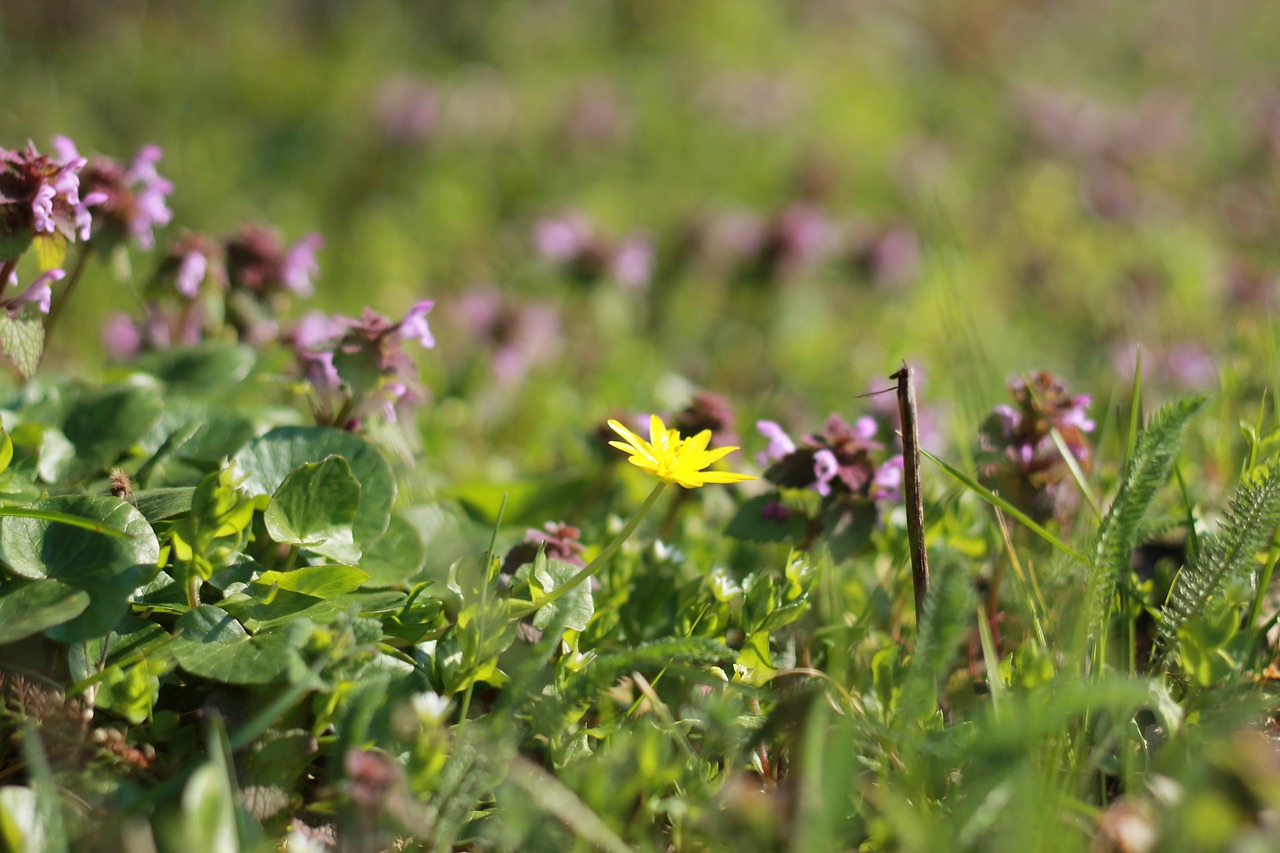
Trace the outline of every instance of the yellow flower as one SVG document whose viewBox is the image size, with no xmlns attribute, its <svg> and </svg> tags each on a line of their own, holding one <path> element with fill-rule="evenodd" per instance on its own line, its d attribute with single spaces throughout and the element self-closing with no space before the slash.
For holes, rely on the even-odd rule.
<svg viewBox="0 0 1280 853">
<path fill-rule="evenodd" d="M 681 438 L 677 430 L 667 428 L 657 415 L 652 415 L 650 423 L 650 440 L 646 442 L 614 419 L 608 421 L 609 427 L 624 438 L 626 442 L 610 441 L 610 445 L 629 454 L 629 462 L 668 483 L 677 483 L 687 489 L 697 488 L 709 483 L 731 483 L 755 479 L 753 475 L 703 470 L 739 447 L 728 447 L 706 450 L 712 434 L 710 430 L 705 430 L 690 438 Z"/>
</svg>

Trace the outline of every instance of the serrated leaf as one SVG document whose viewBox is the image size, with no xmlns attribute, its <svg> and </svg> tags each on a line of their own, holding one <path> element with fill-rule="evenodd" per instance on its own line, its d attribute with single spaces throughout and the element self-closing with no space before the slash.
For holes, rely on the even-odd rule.
<svg viewBox="0 0 1280 853">
<path fill-rule="evenodd" d="M 44 339 L 44 324 L 42 319 L 26 315 L 12 316 L 6 311 L 0 309 L 0 348 L 17 368 L 24 378 L 29 378 L 34 375 L 38 367 L 43 353 Z"/>
<path fill-rule="evenodd" d="M 175 625 L 176 635 L 171 647 L 179 666 L 189 673 L 223 683 L 243 685 L 272 683 L 283 679 L 297 654 L 286 631 L 267 631 L 251 636 L 231 614 L 219 607 L 203 604 L 180 617 Z"/>
<path fill-rule="evenodd" d="M 6 583 L 0 587 L 0 644 L 13 642 L 66 622 L 79 615 L 90 605 L 89 593 L 52 579 L 30 581 L 19 580 Z"/>
<path fill-rule="evenodd" d="M 289 475 L 301 465 L 320 462 L 334 455 L 344 458 L 361 487 L 360 503 L 352 526 L 354 541 L 360 544 L 374 540 L 386 532 L 396 494 L 396 486 L 389 464 L 372 446 L 356 435 L 325 427 L 280 427 L 250 442 L 232 461 L 238 476 L 244 477 L 240 487 L 253 496 L 273 495 Z"/>
<path fill-rule="evenodd" d="M 263 516 L 268 534 L 277 542 L 303 547 L 343 563 L 356 562 L 361 556 L 360 548 L 354 543 L 352 528 L 361 500 L 361 485 L 352 473 L 349 463 L 342 456 L 333 455 L 320 462 L 303 464 L 290 473 L 275 492 Z"/>
</svg>

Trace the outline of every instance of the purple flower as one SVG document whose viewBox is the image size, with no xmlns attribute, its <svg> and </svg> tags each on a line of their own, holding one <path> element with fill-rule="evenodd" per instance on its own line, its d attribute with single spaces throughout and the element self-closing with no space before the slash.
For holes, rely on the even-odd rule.
<svg viewBox="0 0 1280 853">
<path fill-rule="evenodd" d="M 162 156 L 161 148 L 148 144 L 141 149 L 127 167 L 105 157 L 95 157 L 81 173 L 82 186 L 86 191 L 84 205 L 94 207 L 99 226 L 98 231 L 111 245 L 129 236 L 141 250 L 149 250 L 154 247 L 154 227 L 168 225 L 173 216 L 166 200 L 173 190 L 172 184 L 157 173 L 156 165 Z M 54 139 L 64 160 L 79 159 L 73 143 L 63 136 Z"/>
<path fill-rule="evenodd" d="M 160 296 L 174 291 L 188 302 L 197 299 L 201 288 L 208 283 L 217 290 L 224 290 L 226 285 L 226 271 L 219 246 L 212 240 L 202 234 L 188 233 L 182 235 L 172 242 L 160 260 L 150 286 L 153 295 Z"/>
<path fill-rule="evenodd" d="M 427 140 L 433 135 L 439 122 L 440 99 L 434 87 L 425 81 L 405 76 L 396 76 L 383 82 L 374 94 L 372 104 L 372 118 L 389 142 L 398 145 L 406 145 Z"/>
<path fill-rule="evenodd" d="M 814 482 L 811 487 L 824 497 L 831 493 L 831 482 L 840 474 L 840 465 L 834 453 L 828 449 L 820 449 L 813 454 L 814 472 Z"/>
<path fill-rule="evenodd" d="M 48 314 L 51 307 L 52 293 L 51 284 L 63 279 L 66 275 L 63 270 L 55 268 L 47 271 L 37 277 L 22 293 L 8 300 L 3 305 L 11 316 L 15 317 L 20 314 L 24 305 L 34 304 L 41 313 Z M 17 286 L 19 281 L 15 270 L 10 274 L 7 284 L 11 286 Z"/>
<path fill-rule="evenodd" d="M 570 213 L 560 216 L 541 219 L 534 225 L 534 242 L 538 251 L 546 259 L 559 262 L 569 262 L 580 254 L 593 237 L 591 226 L 581 214 Z"/>
<path fill-rule="evenodd" d="M 610 266 L 611 275 L 618 284 L 627 289 L 636 290 L 646 287 L 650 281 L 654 259 L 653 249 L 649 242 L 638 237 L 629 237 L 620 244 L 613 256 Z"/>
<path fill-rule="evenodd" d="M 315 254 L 324 244 L 323 237 L 316 232 L 305 236 L 287 250 L 281 262 L 280 269 L 280 279 L 285 289 L 299 296 L 308 297 L 314 294 L 313 277 L 317 274 L 319 269 Z"/>
<path fill-rule="evenodd" d="M 904 474 L 904 459 L 902 455 L 895 455 L 881 464 L 873 478 L 871 496 L 873 500 L 881 500 L 896 502 L 900 500 Z"/>
<path fill-rule="evenodd" d="M 79 195 L 80 173 L 86 163 L 84 158 L 75 155 L 61 161 L 39 153 L 29 142 L 27 148 L 21 151 L 0 148 L 0 232 L 12 235 L 27 233 L 32 236 L 57 233 L 69 241 L 89 239 L 92 218 L 86 202 L 96 199 L 82 200 Z"/>
<path fill-rule="evenodd" d="M 796 451 L 796 445 L 782 427 L 774 421 L 768 420 L 757 420 L 756 425 L 757 430 L 769 441 L 765 451 L 758 454 L 757 459 L 758 463 L 762 468 L 768 466 L 771 462 L 778 461 Z"/>
<path fill-rule="evenodd" d="M 232 289 L 249 291 L 260 299 L 283 293 L 307 296 L 313 291 L 312 278 L 319 271 L 315 253 L 324 241 L 319 234 L 307 234 L 287 250 L 274 230 L 248 224 L 224 243 L 228 276 Z"/>
<path fill-rule="evenodd" d="M 534 303 L 526 304 L 515 301 L 492 286 L 481 286 L 461 295 L 453 305 L 453 313 L 459 327 L 466 329 L 491 351 L 490 369 L 501 384 L 510 385 L 519 382 L 533 366 L 551 361 L 558 353 L 562 338 L 559 315 L 552 306 Z"/>
<path fill-rule="evenodd" d="M 135 321 L 125 312 L 111 312 L 105 321 L 102 332 L 104 342 L 111 357 L 118 361 L 127 361 L 142 351 L 142 335 Z"/>
<path fill-rule="evenodd" d="M 400 327 L 400 333 L 403 338 L 416 340 L 425 348 L 434 348 L 435 340 L 428 325 L 426 317 L 434 305 L 434 300 L 423 300 L 414 304 L 401 322 Z"/>
</svg>

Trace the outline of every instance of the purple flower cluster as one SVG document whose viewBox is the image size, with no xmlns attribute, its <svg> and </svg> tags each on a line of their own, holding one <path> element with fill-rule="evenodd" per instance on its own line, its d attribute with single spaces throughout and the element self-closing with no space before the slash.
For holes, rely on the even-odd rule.
<svg viewBox="0 0 1280 853">
<path fill-rule="evenodd" d="M 312 393 L 311 406 L 317 421 L 348 429 L 356 429 L 364 417 L 377 413 L 389 420 L 396 420 L 397 408 L 422 398 L 412 359 L 402 346 L 404 340 L 414 340 L 427 349 L 436 345 L 426 318 L 434 303 L 425 299 L 414 304 L 401 321 L 394 322 L 367 307 L 360 318 L 328 316 L 316 311 L 306 315 L 289 336 L 294 347 L 300 373 L 310 386 Z"/>
<path fill-rule="evenodd" d="M 538 252 L 546 259 L 562 267 L 576 278 L 589 283 L 608 278 L 627 290 L 640 290 L 647 287 L 652 276 L 654 257 L 652 245 L 641 235 L 633 234 L 616 241 L 599 234 L 590 221 L 580 213 L 571 212 L 563 215 L 543 218 L 536 223 L 533 230 L 533 242 Z"/>
<path fill-rule="evenodd" d="M 518 384 L 534 366 L 551 361 L 559 351 L 561 332 L 559 315 L 551 305 L 516 302 L 491 286 L 483 286 L 461 295 L 456 301 L 453 313 L 459 327 L 465 329 L 490 351 L 490 367 L 494 376 L 501 385 L 508 386 Z"/>
<path fill-rule="evenodd" d="M 822 433 L 807 435 L 798 447 L 780 425 L 770 420 L 757 421 L 757 429 L 770 443 L 758 458 L 760 464 L 767 467 L 764 477 L 782 488 L 812 489 L 823 497 L 865 502 L 882 500 L 899 501 L 902 482 L 903 462 L 901 454 L 877 463 L 876 456 L 884 447 L 874 439 L 879 427 L 871 417 L 861 417 L 851 425 L 838 415 L 831 414 Z"/>
<path fill-rule="evenodd" d="M 167 225 L 173 219 L 167 200 L 173 189 L 172 184 L 157 173 L 156 165 L 162 156 L 161 148 L 152 144 L 141 148 L 133 160 L 126 166 L 108 158 L 95 156 L 80 172 L 80 183 L 86 194 L 84 201 L 85 207 L 92 207 L 99 237 L 93 241 L 111 247 L 129 237 L 143 251 L 154 247 L 154 227 Z M 63 163 L 85 162 L 70 139 L 60 136 L 54 138 L 54 146 Z"/>
<path fill-rule="evenodd" d="M 42 235 L 58 235 L 68 242 L 87 241 L 90 237 L 92 222 L 90 206 L 103 200 L 98 194 L 80 198 L 80 173 L 88 161 L 76 155 L 63 160 L 39 153 L 30 142 L 25 150 L 0 149 L 0 233 L 6 244 L 13 240 L 19 247 L 15 255 L 5 250 L 3 260 L 12 261 L 23 251 L 31 238 Z"/>
<path fill-rule="evenodd" d="M 1061 488 L 1071 472 L 1050 433 L 1056 430 L 1069 453 L 1083 471 L 1090 470 L 1093 452 L 1087 435 L 1096 428 L 1086 412 L 1092 400 L 1088 395 L 1072 395 L 1063 383 L 1046 370 L 1032 373 L 1028 382 L 1015 377 L 1007 384 L 1015 405 L 1001 404 L 993 409 L 982 425 L 979 438 L 979 473 L 984 484 L 1039 521 L 1046 520 L 1058 512 L 1068 510 L 1067 492 Z"/>
<path fill-rule="evenodd" d="M 586 565 L 583 555 L 586 547 L 580 542 L 581 534 L 580 529 L 563 522 L 546 522 L 541 529 L 528 529 L 523 540 L 511 549 L 504 560 L 502 569 L 504 573 L 511 574 L 522 565 L 533 562 L 539 550 L 544 551 L 547 558 L 556 560 L 581 567 Z"/>
</svg>

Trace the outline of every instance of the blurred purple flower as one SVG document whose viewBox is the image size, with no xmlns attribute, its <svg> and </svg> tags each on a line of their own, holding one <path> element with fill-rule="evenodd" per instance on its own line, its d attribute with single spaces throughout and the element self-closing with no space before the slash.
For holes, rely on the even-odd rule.
<svg viewBox="0 0 1280 853">
<path fill-rule="evenodd" d="M 402 338 L 416 340 L 425 348 L 434 348 L 435 340 L 428 325 L 426 317 L 434 305 L 434 300 L 423 300 L 414 304 L 401 322 L 399 331 Z"/>
<path fill-rule="evenodd" d="M 456 326 L 467 330 L 491 352 L 490 368 L 501 385 L 517 384 L 531 368 L 554 359 L 560 348 L 562 335 L 559 316 L 552 306 L 535 303 L 522 303 L 515 301 L 492 286 L 479 286 L 461 295 L 453 304 L 453 314 L 456 318 Z"/>
<path fill-rule="evenodd" d="M 65 271 L 55 268 L 41 274 L 17 296 L 7 299 L 2 305 L 12 318 L 22 313 L 23 306 L 30 304 L 35 305 L 40 312 L 47 315 L 50 311 L 52 296 L 51 284 L 65 278 Z M 8 286 L 15 287 L 20 283 L 15 271 L 10 273 L 7 283 Z"/>
<path fill-rule="evenodd" d="M 157 173 L 156 166 L 162 155 L 161 149 L 153 144 L 140 149 L 132 162 L 127 167 L 105 157 L 95 157 L 81 172 L 82 187 L 86 191 L 85 204 L 93 207 L 98 221 L 98 238 L 110 245 L 131 237 L 140 249 L 149 250 L 154 247 L 154 227 L 168 225 L 173 217 L 166 200 L 172 192 L 172 184 Z M 55 142 L 65 162 L 80 159 L 73 142 L 65 137 L 56 137 Z"/>
<path fill-rule="evenodd" d="M 440 98 L 435 88 L 428 82 L 417 78 L 402 75 L 393 77 L 383 82 L 372 95 L 372 119 L 389 143 L 400 145 L 406 145 L 425 141 L 432 137 L 438 128 L 440 115 Z"/>
<path fill-rule="evenodd" d="M 635 234 L 628 236 L 615 245 L 613 241 L 600 235 L 588 219 L 577 211 L 537 220 L 533 230 L 533 242 L 538 252 L 546 259 L 562 266 L 573 275 L 587 282 L 593 282 L 607 276 L 625 289 L 636 290 L 648 286 L 654 262 L 652 246 L 647 239 Z"/>
<path fill-rule="evenodd" d="M 904 459 L 902 455 L 896 455 L 891 457 L 879 466 L 873 479 L 871 494 L 872 500 L 883 500 L 891 502 L 897 502 L 901 500 L 901 489 L 903 484 L 904 468 Z"/>
<path fill-rule="evenodd" d="M 633 236 L 625 239 L 614 252 L 610 265 L 610 273 L 612 278 L 625 289 L 632 290 L 642 289 L 648 285 L 651 277 L 654 260 L 653 249 L 649 241 Z"/>
<path fill-rule="evenodd" d="M 262 226 L 246 225 L 236 235 L 223 242 L 230 288 L 246 290 L 260 298 L 279 293 L 310 296 L 313 291 L 312 279 L 319 270 L 315 254 L 323 244 L 323 238 L 317 233 L 308 234 L 286 249 L 277 233 Z"/>
<path fill-rule="evenodd" d="M 1069 494 L 1060 487 L 1068 477 L 1069 469 L 1050 433 L 1056 429 L 1068 451 L 1082 470 L 1087 471 L 1091 468 L 1092 450 L 1087 434 L 1096 428 L 1086 411 L 1091 404 L 1090 395 L 1070 395 L 1064 383 L 1046 371 L 1037 371 L 1030 375 L 1030 384 L 1018 376 L 1010 380 L 1007 387 L 1016 404 L 1012 407 L 1003 404 L 994 408 L 982 425 L 979 437 L 979 471 L 982 481 L 1038 521 L 1044 521 L 1060 511 L 1070 510 Z"/>
<path fill-rule="evenodd" d="M 189 301 L 196 300 L 202 287 L 208 281 L 214 289 L 224 290 L 226 285 L 226 273 L 220 249 L 216 243 L 204 235 L 193 233 L 186 233 L 174 240 L 161 258 L 150 285 L 151 292 L 158 297 L 172 291 Z"/>
<path fill-rule="evenodd" d="M 702 391 L 695 394 L 689 405 L 672 416 L 668 421 L 679 433 L 682 437 L 690 438 L 705 430 L 710 430 L 712 434 L 709 447 L 741 446 L 735 426 L 736 419 L 730 404 L 723 396 L 709 391 Z"/>
<path fill-rule="evenodd" d="M 813 457 L 814 468 L 813 473 L 814 481 L 811 486 L 819 495 L 826 496 L 831 493 L 830 482 L 837 477 L 840 471 L 840 464 L 835 455 L 830 449 L 823 448 L 814 452 Z"/>
<path fill-rule="evenodd" d="M 919 274 L 921 263 L 921 251 L 919 241 L 914 230 L 900 225 L 883 228 L 872 228 L 854 236 L 853 263 L 876 284 L 891 287 L 900 286 L 909 282 Z"/>
<path fill-rule="evenodd" d="M 760 452 L 757 457 L 758 464 L 763 468 L 768 466 L 772 462 L 778 461 L 796 451 L 796 446 L 790 437 L 780 425 L 770 420 L 757 420 L 756 425 L 757 430 L 770 441 L 765 451 Z"/>
<path fill-rule="evenodd" d="M 541 255 L 548 260 L 567 263 L 581 254 L 593 238 L 593 230 L 585 217 L 577 213 L 569 213 L 565 215 L 540 219 L 534 226 L 534 243 Z"/>
</svg>

